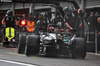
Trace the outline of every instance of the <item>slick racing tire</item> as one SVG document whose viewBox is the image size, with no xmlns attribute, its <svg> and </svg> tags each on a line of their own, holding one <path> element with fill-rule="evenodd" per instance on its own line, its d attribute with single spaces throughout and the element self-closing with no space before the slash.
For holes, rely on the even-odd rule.
<svg viewBox="0 0 100 66">
<path fill-rule="evenodd" d="M 26 40 L 26 34 L 21 34 L 20 33 L 19 38 L 18 51 L 19 54 L 24 54 L 25 52 Z"/>
<path fill-rule="evenodd" d="M 34 55 L 38 53 L 39 53 L 39 36 L 35 35 L 28 35 L 27 38 L 25 51 L 26 56 Z"/>
<path fill-rule="evenodd" d="M 73 43 L 72 52 L 72 58 L 77 59 L 84 59 L 86 56 L 86 42 L 85 38 L 76 37 Z"/>
</svg>

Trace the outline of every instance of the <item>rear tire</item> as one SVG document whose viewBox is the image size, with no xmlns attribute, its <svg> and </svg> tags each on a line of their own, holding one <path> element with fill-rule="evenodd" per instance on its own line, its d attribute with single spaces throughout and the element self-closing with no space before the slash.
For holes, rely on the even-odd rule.
<svg viewBox="0 0 100 66">
<path fill-rule="evenodd" d="M 26 46 L 25 51 L 26 56 L 28 56 L 36 54 L 39 52 L 39 36 L 35 35 L 28 35 L 27 38 Z"/>
<path fill-rule="evenodd" d="M 19 39 L 18 52 L 20 54 L 24 54 L 25 52 L 26 39 L 26 34 L 21 34 L 19 35 Z"/>
<path fill-rule="evenodd" d="M 72 58 L 77 59 L 84 59 L 86 56 L 86 42 L 85 38 L 76 37 L 73 43 L 72 52 Z"/>
</svg>

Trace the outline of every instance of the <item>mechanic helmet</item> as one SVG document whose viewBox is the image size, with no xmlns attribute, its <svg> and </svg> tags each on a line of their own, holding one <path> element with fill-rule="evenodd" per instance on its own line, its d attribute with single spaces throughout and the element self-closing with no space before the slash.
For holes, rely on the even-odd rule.
<svg viewBox="0 0 100 66">
<path fill-rule="evenodd" d="M 41 15 L 44 16 L 47 14 L 45 12 L 41 12 Z"/>
<path fill-rule="evenodd" d="M 66 14 L 69 15 L 70 15 L 72 10 L 71 9 L 70 7 L 66 7 L 63 9 Z"/>
<path fill-rule="evenodd" d="M 44 20 L 45 19 L 46 19 L 48 14 L 46 13 L 48 12 L 42 12 L 41 14 Z"/>
<path fill-rule="evenodd" d="M 13 16 L 13 14 L 12 10 L 8 10 L 6 13 L 6 16 Z"/>
<path fill-rule="evenodd" d="M 38 16 L 38 19 L 42 19 L 42 15 L 40 13 Z"/>
<path fill-rule="evenodd" d="M 63 21 L 63 20 L 61 15 L 58 15 L 57 18 L 59 21 Z"/>
</svg>

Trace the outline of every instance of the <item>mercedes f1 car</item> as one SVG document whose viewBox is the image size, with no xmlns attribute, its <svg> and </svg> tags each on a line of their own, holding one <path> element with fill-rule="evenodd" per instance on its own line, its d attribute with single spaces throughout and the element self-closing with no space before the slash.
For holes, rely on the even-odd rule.
<svg viewBox="0 0 100 66">
<path fill-rule="evenodd" d="M 76 33 L 75 31 L 71 31 L 67 29 L 59 29 L 55 26 L 57 25 L 52 24 L 48 24 L 46 31 L 42 30 L 39 30 L 38 35 L 35 33 L 34 32 L 34 21 L 31 21 L 31 20 L 27 22 L 27 30 L 30 31 L 26 34 L 20 34 L 19 37 L 19 42 L 18 53 L 25 53 L 27 57 L 28 56 L 33 55 L 38 54 L 36 55 L 50 56 L 65 55 L 69 54 L 72 55 L 72 58 L 76 58 L 83 59 L 86 57 L 86 41 L 84 37 L 78 37 L 77 38 Z M 65 14 L 60 4 L 61 3 L 55 2 L 42 2 L 47 4 L 51 4 L 55 5 L 55 6 L 60 13 L 63 18 Z M 77 9 L 79 8 L 75 1 L 68 1 L 69 4 L 69 2 L 72 3 L 75 7 Z M 37 27 L 39 27 L 38 25 Z"/>
</svg>

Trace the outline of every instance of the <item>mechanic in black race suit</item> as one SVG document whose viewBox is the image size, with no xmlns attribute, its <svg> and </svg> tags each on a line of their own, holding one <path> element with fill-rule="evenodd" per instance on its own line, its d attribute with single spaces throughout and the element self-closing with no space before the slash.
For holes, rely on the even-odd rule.
<svg viewBox="0 0 100 66">
<path fill-rule="evenodd" d="M 97 18 L 97 27 L 96 25 L 97 29 L 97 34 L 98 34 L 97 38 L 98 50 L 99 52 L 100 50 L 100 16 L 98 17 Z"/>
<path fill-rule="evenodd" d="M 97 30 L 97 50 L 100 51 L 100 14 L 96 14 L 98 15 L 95 15 L 94 20 L 95 21 L 93 21 L 95 26 Z"/>
<path fill-rule="evenodd" d="M 71 8 L 67 7 L 65 9 L 64 7 L 65 14 L 66 12 L 65 19 L 65 23 L 69 29 L 73 30 L 74 28 L 75 30 L 77 20 L 78 18 L 78 14 L 80 13 L 81 9 L 78 9 L 78 11 L 73 11 Z M 79 26 L 83 25 L 82 24 L 81 22 Z"/>
<path fill-rule="evenodd" d="M 43 29 L 46 29 L 48 25 L 50 22 L 48 18 L 48 13 L 47 12 L 43 12 L 41 13 L 42 17 L 42 25 Z"/>
<path fill-rule="evenodd" d="M 65 25 L 71 30 L 75 30 L 73 29 L 77 30 L 77 36 L 82 36 L 81 33 L 82 32 L 80 27 L 82 27 L 82 23 L 81 18 L 79 15 L 80 15 L 81 9 L 75 10 L 70 9 L 72 8 L 67 7 L 65 8 L 64 9 L 66 16 L 65 14 L 64 19 Z"/>
<path fill-rule="evenodd" d="M 20 24 L 22 20 L 26 21 L 27 23 L 26 17 L 25 19 L 25 14 L 23 14 L 22 17 L 18 22 L 19 26 L 22 27 L 22 25 Z"/>
<path fill-rule="evenodd" d="M 44 29 L 42 27 L 42 20 L 43 18 L 40 12 L 37 17 L 36 24 L 37 28 L 36 26 L 36 30 L 40 31 L 40 30 Z"/>
<path fill-rule="evenodd" d="M 15 25 L 19 24 L 17 22 L 17 21 L 13 16 L 13 12 L 10 10 L 9 9 L 6 13 L 6 15 L 3 19 L 2 21 L 2 25 L 4 25 L 3 34 L 3 41 L 5 37 L 5 28 L 9 27 L 13 27 L 14 29 Z"/>
<path fill-rule="evenodd" d="M 57 28 L 63 29 L 64 27 L 65 29 L 64 22 L 64 21 L 62 17 L 60 16 L 62 15 L 58 15 L 57 18 L 57 24 L 56 22 Z"/>
<path fill-rule="evenodd" d="M 17 26 L 19 29 L 18 28 L 19 32 L 25 32 L 26 31 L 26 27 L 25 26 L 24 28 L 22 24 L 21 26 L 21 22 L 24 21 L 27 23 L 27 21 L 24 13 L 22 16 L 22 17 L 18 22 L 18 26 Z M 26 25 L 26 24 L 24 25 L 24 26 Z"/>
<path fill-rule="evenodd" d="M 50 22 L 48 15 L 48 13 L 46 12 L 41 12 L 38 16 L 38 18 L 36 22 L 37 29 L 47 31 L 47 27 Z"/>
<path fill-rule="evenodd" d="M 13 17 L 13 12 L 10 10 L 8 10 L 5 17 L 4 17 L 2 21 L 2 25 L 5 25 L 5 27 L 14 27 L 16 26 L 13 26 L 18 24 L 17 20 Z"/>
<path fill-rule="evenodd" d="M 90 29 L 95 31 L 96 29 L 97 31 L 97 38 L 96 38 L 93 40 L 97 39 L 97 50 L 100 51 L 100 13 L 98 12 L 94 13 L 96 12 L 91 12 L 90 17 L 89 15 L 88 21 L 89 21 L 91 25 Z M 95 37 L 91 37 L 90 35 L 90 39 L 94 38 Z M 94 34 L 95 34 L 95 33 L 94 32 Z"/>
</svg>

